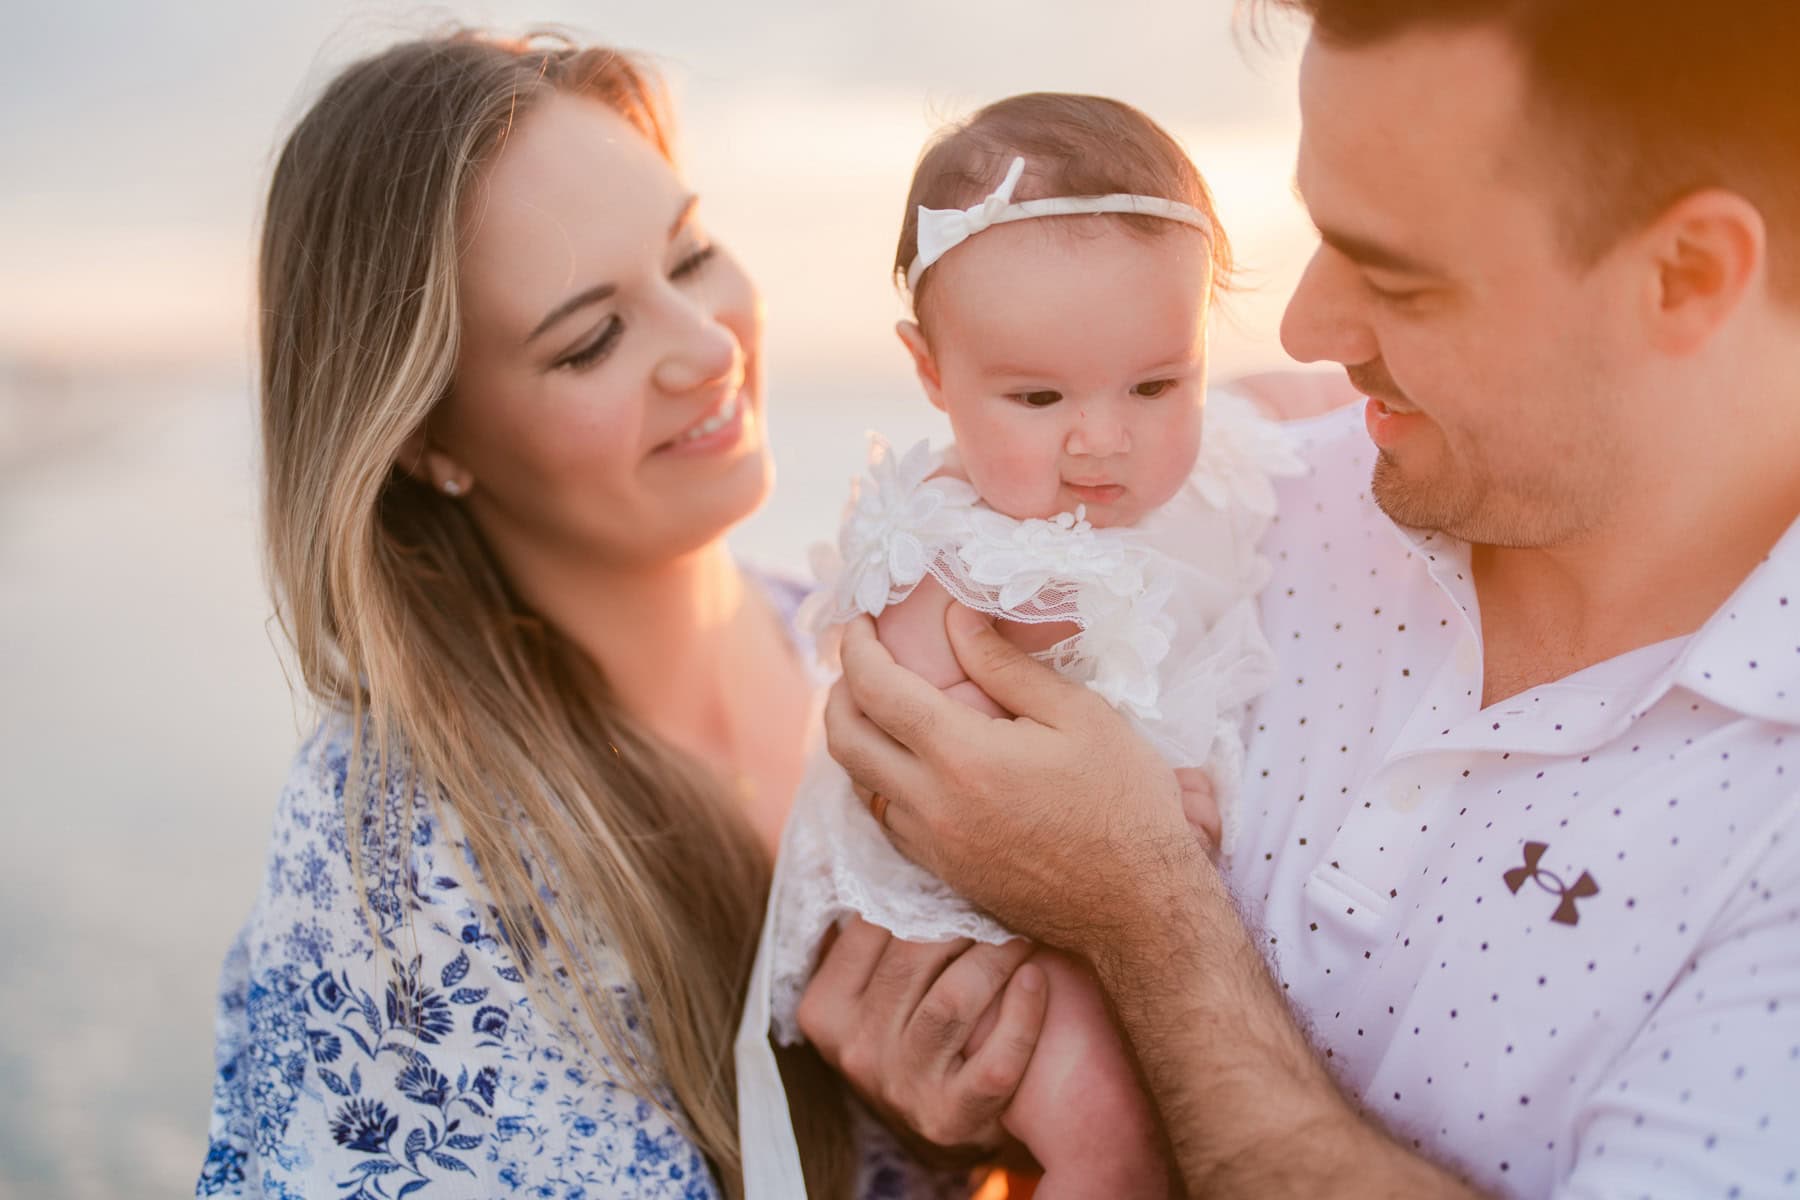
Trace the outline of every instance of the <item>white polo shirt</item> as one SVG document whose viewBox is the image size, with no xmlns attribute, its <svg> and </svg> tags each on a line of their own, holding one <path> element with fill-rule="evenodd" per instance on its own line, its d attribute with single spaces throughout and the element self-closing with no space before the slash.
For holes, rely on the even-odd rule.
<svg viewBox="0 0 1800 1200">
<path fill-rule="evenodd" d="M 1292 1002 L 1347 1090 L 1406 1143 L 1452 1165 L 1476 1185 L 1519 1196 L 1746 1196 L 1800 1193 L 1800 523 L 1697 634 L 1635 651 L 1482 709 L 1482 638 L 1466 543 L 1395 527 L 1368 494 L 1374 452 L 1354 411 L 1293 426 L 1312 473 L 1281 484 L 1282 515 L 1264 545 L 1275 570 L 1261 609 L 1284 676 L 1253 710 L 1240 839 L 1229 874 Z"/>
</svg>

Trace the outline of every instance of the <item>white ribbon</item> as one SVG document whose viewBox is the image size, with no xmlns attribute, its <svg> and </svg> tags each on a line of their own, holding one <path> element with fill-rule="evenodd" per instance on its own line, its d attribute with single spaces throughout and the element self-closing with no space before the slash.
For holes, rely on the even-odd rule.
<svg viewBox="0 0 1800 1200">
<path fill-rule="evenodd" d="M 994 225 L 1039 217 L 1085 214 L 1110 213 L 1151 216 L 1189 225 L 1211 238 L 1214 225 L 1203 212 L 1189 205 L 1159 197 L 1126 194 L 1080 197 L 1053 197 L 1012 204 L 1012 196 L 1026 166 L 1024 157 L 1015 157 L 999 187 L 981 202 L 966 209 L 919 209 L 917 223 L 917 254 L 907 273 L 907 288 L 914 291 L 924 271 L 970 237 Z"/>
</svg>

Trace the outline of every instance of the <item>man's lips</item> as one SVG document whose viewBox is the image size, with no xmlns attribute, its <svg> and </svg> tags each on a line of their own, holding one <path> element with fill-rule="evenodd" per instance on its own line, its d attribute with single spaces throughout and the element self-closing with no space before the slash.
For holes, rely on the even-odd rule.
<svg viewBox="0 0 1800 1200">
<path fill-rule="evenodd" d="M 1395 448 L 1409 435 L 1424 427 L 1427 420 L 1417 410 L 1394 407 L 1385 401 L 1370 397 L 1366 406 L 1365 423 L 1369 436 L 1377 448 L 1385 451 Z"/>
<path fill-rule="evenodd" d="M 1403 401 L 1372 394 L 1365 394 L 1365 398 L 1371 402 L 1380 406 L 1388 414 L 1397 416 L 1414 415 L 1420 412 L 1417 408 Z"/>
</svg>

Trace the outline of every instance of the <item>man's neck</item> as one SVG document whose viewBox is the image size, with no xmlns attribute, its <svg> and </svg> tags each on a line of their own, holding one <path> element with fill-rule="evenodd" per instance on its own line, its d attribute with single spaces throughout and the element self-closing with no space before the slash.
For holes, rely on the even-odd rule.
<svg viewBox="0 0 1800 1200">
<path fill-rule="evenodd" d="M 1521 549 L 1478 545 L 1472 548 L 1472 567 L 1480 604 L 1485 659 L 1484 706 L 1651 644 L 1696 632 L 1726 601 L 1800 515 L 1800 472 L 1778 462 L 1760 467 L 1745 463 L 1738 472 L 1694 472 L 1698 486 L 1685 490 L 1672 487 L 1631 508 L 1628 515 L 1605 532 L 1564 545 Z"/>
</svg>

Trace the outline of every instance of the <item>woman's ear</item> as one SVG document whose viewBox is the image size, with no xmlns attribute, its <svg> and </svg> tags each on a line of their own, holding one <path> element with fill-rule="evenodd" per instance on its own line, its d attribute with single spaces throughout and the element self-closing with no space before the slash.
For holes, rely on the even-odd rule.
<svg viewBox="0 0 1800 1200">
<path fill-rule="evenodd" d="M 472 474 L 450 455 L 432 445 L 425 429 L 421 428 L 408 437 L 396 459 L 397 465 L 411 477 L 452 498 L 460 498 L 467 495 L 473 488 Z"/>
<path fill-rule="evenodd" d="M 939 373 L 929 345 L 920 325 L 916 321 L 904 320 L 896 324 L 896 333 L 912 358 L 916 373 L 931 404 L 941 411 L 946 410 Z"/>
</svg>

